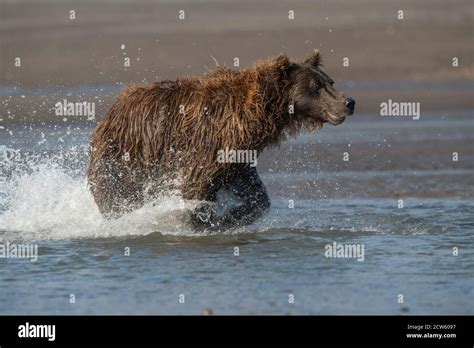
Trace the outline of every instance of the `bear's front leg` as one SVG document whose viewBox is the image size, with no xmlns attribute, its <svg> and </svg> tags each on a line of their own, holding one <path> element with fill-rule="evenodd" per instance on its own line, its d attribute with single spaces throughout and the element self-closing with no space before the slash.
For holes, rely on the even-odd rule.
<svg viewBox="0 0 474 348">
<path fill-rule="evenodd" d="M 197 206 L 192 212 L 190 219 L 190 223 L 193 229 L 193 230 L 200 231 L 213 228 L 214 226 L 213 220 L 216 213 L 211 203 L 205 202 L 207 203 L 202 203 Z"/>
<path fill-rule="evenodd" d="M 255 167 L 247 166 L 243 172 L 235 178 L 235 179 L 230 185 L 230 191 L 240 200 L 241 205 L 225 212 L 222 216 L 218 216 L 214 221 L 217 226 L 225 228 L 234 227 L 239 227 L 251 224 L 261 217 L 270 207 L 270 200 L 266 191 L 265 187 L 258 174 Z"/>
<path fill-rule="evenodd" d="M 251 224 L 263 215 L 270 208 L 270 201 L 264 185 L 259 177 L 255 167 L 251 167 L 247 165 L 239 171 L 233 178 L 231 182 L 225 183 L 226 188 L 239 199 L 240 203 L 238 207 L 232 208 L 226 211 L 221 215 L 217 215 L 214 204 L 204 204 L 196 208 L 191 218 L 192 224 L 195 229 L 224 229 L 240 227 Z"/>
</svg>

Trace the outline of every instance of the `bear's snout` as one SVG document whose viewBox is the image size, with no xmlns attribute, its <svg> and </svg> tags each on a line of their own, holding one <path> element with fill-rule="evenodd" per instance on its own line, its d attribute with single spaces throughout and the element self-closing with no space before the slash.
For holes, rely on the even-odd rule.
<svg viewBox="0 0 474 348">
<path fill-rule="evenodd" d="M 349 97 L 345 99 L 345 104 L 348 110 L 350 116 L 351 115 L 354 113 L 355 104 L 355 100 Z"/>
</svg>

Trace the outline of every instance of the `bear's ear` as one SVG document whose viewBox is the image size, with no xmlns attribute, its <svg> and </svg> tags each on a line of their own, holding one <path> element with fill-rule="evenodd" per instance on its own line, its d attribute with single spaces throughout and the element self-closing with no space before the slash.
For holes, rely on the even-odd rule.
<svg viewBox="0 0 474 348">
<path fill-rule="evenodd" d="M 281 53 L 276 59 L 275 57 L 275 64 L 278 70 L 283 72 L 287 74 L 291 73 L 298 68 L 298 64 L 291 62 L 290 60 L 285 54 Z"/>
<path fill-rule="evenodd" d="M 308 57 L 305 61 L 305 63 L 309 64 L 315 67 L 317 67 L 321 65 L 321 57 L 319 52 L 316 48 Z"/>
<path fill-rule="evenodd" d="M 284 53 L 280 53 L 278 57 L 275 59 L 275 63 L 278 68 L 284 70 L 285 70 L 289 67 L 291 63 L 289 59 Z"/>
</svg>

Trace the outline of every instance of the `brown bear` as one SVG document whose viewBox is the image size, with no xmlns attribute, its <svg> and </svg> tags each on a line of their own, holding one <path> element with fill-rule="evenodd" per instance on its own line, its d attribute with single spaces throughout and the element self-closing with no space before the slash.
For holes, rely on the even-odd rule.
<svg viewBox="0 0 474 348">
<path fill-rule="evenodd" d="M 190 222 L 196 228 L 223 229 L 252 223 L 270 207 L 270 201 L 254 164 L 218 159 L 222 151 L 254 152 L 257 156 L 266 148 L 277 144 L 288 135 L 294 135 L 303 130 L 314 131 L 320 129 L 325 122 L 334 125 L 342 123 L 347 115 L 353 114 L 355 101 L 333 88 L 333 81 L 321 68 L 320 53 L 316 50 L 303 62 L 293 62 L 285 55 L 259 62 L 252 67 L 239 71 L 221 68 L 200 78 L 192 77 L 143 85 L 128 86 L 119 95 L 107 114 L 93 132 L 90 161 L 88 171 L 89 186 L 100 211 L 108 218 L 118 217 L 152 201 L 168 190 L 178 190 L 184 199 L 206 202 L 198 206 L 191 215 Z M 215 206 L 217 192 L 222 189 L 231 192 L 241 204 L 218 213 Z"/>
</svg>

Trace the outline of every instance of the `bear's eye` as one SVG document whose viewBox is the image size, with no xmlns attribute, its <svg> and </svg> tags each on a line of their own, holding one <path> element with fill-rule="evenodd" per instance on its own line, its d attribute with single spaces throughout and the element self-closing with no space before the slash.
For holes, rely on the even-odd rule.
<svg viewBox="0 0 474 348">
<path fill-rule="evenodd" d="M 317 93 L 318 87 L 318 85 L 316 81 L 315 80 L 311 80 L 309 84 L 309 88 L 311 92 L 316 93 Z"/>
</svg>

